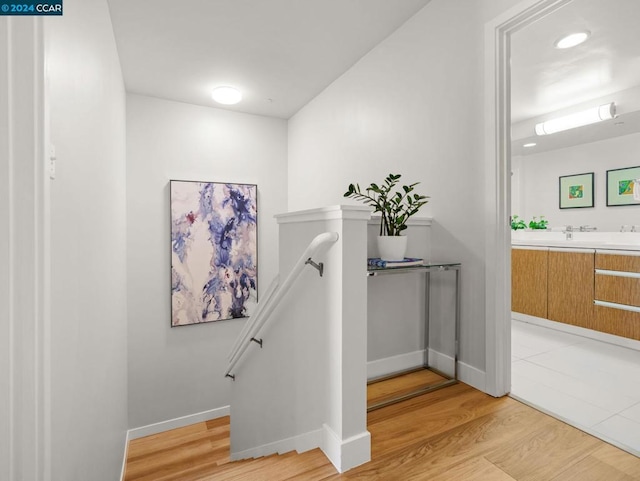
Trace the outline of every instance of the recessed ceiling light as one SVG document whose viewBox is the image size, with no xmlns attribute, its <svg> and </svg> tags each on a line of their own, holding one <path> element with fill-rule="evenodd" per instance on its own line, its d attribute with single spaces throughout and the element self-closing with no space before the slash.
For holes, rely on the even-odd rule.
<svg viewBox="0 0 640 481">
<path fill-rule="evenodd" d="M 523 144 L 523 147 L 529 148 L 530 147 L 536 146 L 538 144 L 534 143 L 526 143 L 528 144 Z"/>
<path fill-rule="evenodd" d="M 573 47 L 578 45 L 582 43 L 588 39 L 590 35 L 590 31 L 584 31 L 572 33 L 562 37 L 555 42 L 554 46 L 559 49 L 565 49 Z"/>
<path fill-rule="evenodd" d="M 230 105 L 236 104 L 242 100 L 242 95 L 240 91 L 232 87 L 222 86 L 214 89 L 212 95 L 213 100 L 221 104 Z"/>
</svg>

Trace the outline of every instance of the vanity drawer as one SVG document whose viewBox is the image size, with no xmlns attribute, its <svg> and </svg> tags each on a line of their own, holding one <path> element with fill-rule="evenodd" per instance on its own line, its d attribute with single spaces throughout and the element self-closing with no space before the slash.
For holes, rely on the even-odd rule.
<svg viewBox="0 0 640 481">
<path fill-rule="evenodd" d="M 614 303 L 640 307 L 640 278 L 626 277 L 606 274 L 602 274 L 596 271 L 595 280 L 595 299 Z"/>
<path fill-rule="evenodd" d="M 595 256 L 595 268 L 605 270 L 640 273 L 640 255 L 602 254 L 604 253 L 597 252 Z"/>
<path fill-rule="evenodd" d="M 640 313 L 631 311 L 595 305 L 595 315 L 589 328 L 599 331 L 636 340 L 640 340 Z"/>
</svg>

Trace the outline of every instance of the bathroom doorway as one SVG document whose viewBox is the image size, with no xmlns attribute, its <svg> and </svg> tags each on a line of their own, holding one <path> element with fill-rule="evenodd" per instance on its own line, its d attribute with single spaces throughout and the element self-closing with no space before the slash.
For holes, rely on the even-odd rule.
<svg viewBox="0 0 640 481">
<path fill-rule="evenodd" d="M 513 32 L 507 42 L 511 52 L 510 93 L 509 145 L 511 154 L 504 164 L 510 173 L 511 201 L 508 207 L 516 224 L 521 220 L 526 228 L 514 231 L 514 311 L 510 322 L 511 360 L 511 396 L 636 455 L 640 455 L 640 385 L 624 381 L 640 377 L 640 341 L 596 331 L 577 309 L 566 314 L 568 320 L 550 311 L 554 299 L 570 299 L 573 293 L 562 293 L 555 268 L 572 255 L 566 266 L 570 273 L 578 272 L 579 259 L 594 259 L 598 247 L 609 241 L 605 233 L 618 231 L 620 226 L 633 224 L 632 217 L 640 207 L 614 208 L 609 206 L 607 171 L 639 165 L 634 156 L 640 148 L 640 72 L 632 59 L 640 57 L 640 39 L 632 19 L 640 17 L 640 4 L 634 0 L 620 0 L 614 11 L 606 0 L 574 0 L 567 2 L 539 2 L 539 15 L 532 15 L 528 24 Z M 620 108 L 616 119 L 550 135 L 535 135 L 536 126 L 553 118 L 614 102 Z M 575 178 L 574 184 L 583 188 L 573 197 L 577 202 L 563 205 L 563 178 Z M 568 33 L 582 33 L 586 41 L 571 48 L 558 48 L 557 42 Z M 590 276 L 593 290 L 594 265 L 584 267 L 585 276 Z M 625 251 L 631 256 L 640 255 L 640 246 Z M 592 307 L 592 295 L 586 300 L 587 308 Z"/>
</svg>

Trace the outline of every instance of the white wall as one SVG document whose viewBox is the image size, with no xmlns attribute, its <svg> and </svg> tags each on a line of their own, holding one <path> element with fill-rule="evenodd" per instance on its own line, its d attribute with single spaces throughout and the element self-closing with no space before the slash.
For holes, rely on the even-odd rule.
<svg viewBox="0 0 640 481">
<path fill-rule="evenodd" d="M 127 243 L 129 351 L 129 424 L 133 428 L 229 405 L 229 380 L 223 378 L 228 353 L 245 320 L 232 320 L 170 328 L 170 249 L 169 180 L 196 180 L 258 184 L 259 292 L 266 288 L 278 269 L 277 226 L 273 216 L 286 210 L 287 156 L 286 121 L 232 112 L 135 95 L 127 95 L 127 208 L 128 216 Z"/>
<path fill-rule="evenodd" d="M 289 124 L 289 178 L 296 180 L 289 185 L 289 210 L 340 203 L 348 183 L 355 182 L 366 185 L 372 181 L 379 181 L 390 172 L 403 174 L 403 180 L 422 183 L 418 190 L 432 197 L 430 203 L 421 211 L 421 215 L 433 216 L 431 253 L 434 259 L 462 261 L 462 314 L 461 357 L 463 361 L 483 370 L 485 363 L 484 221 L 483 100 L 484 23 L 515 2 L 478 2 L 474 0 L 433 0 L 399 29 L 374 49 L 292 118 Z"/>
<path fill-rule="evenodd" d="M 516 157 L 512 159 L 513 182 L 512 187 L 512 211 L 528 222 L 534 216 L 545 215 L 551 227 L 589 225 L 597 227 L 599 231 L 618 231 L 622 225 L 640 224 L 640 205 L 616 207 L 606 207 L 606 170 L 640 166 L 640 133 L 619 137 L 537 154 Z M 558 176 L 577 174 L 594 171 L 595 208 L 559 209 Z"/>
<path fill-rule="evenodd" d="M 400 360 L 397 356 L 404 356 L 404 360 L 400 366 L 413 367 L 423 363 L 425 309 L 425 274 L 369 277 L 367 282 L 368 300 L 367 358 L 370 370 L 369 377 L 376 377 L 401 370 L 398 366 Z M 430 219 L 417 219 L 413 217 L 410 221 L 406 232 L 408 236 L 407 256 L 430 259 Z M 367 257 L 379 257 L 377 246 L 377 237 L 379 233 L 379 217 L 369 222 L 368 229 L 368 248 Z M 379 302 L 379 298 L 384 298 L 389 290 L 393 290 L 396 296 L 393 302 Z"/>
<path fill-rule="evenodd" d="M 52 479 L 69 481 L 114 480 L 120 476 L 127 426 L 127 388 L 126 271 L 125 92 L 106 0 L 65 0 L 64 16 L 46 19 L 45 25 L 49 43 L 47 59 L 49 76 L 51 141 L 57 149 L 57 177 L 51 184 L 51 271 L 52 293 L 51 307 L 52 443 Z"/>
</svg>

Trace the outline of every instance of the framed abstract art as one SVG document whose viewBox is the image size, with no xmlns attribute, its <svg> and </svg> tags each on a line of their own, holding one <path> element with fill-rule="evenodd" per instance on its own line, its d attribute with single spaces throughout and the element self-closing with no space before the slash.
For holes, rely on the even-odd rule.
<svg viewBox="0 0 640 481">
<path fill-rule="evenodd" d="M 564 176 L 559 177 L 559 209 L 579 208 L 594 207 L 594 172 Z"/>
<path fill-rule="evenodd" d="M 171 235 L 171 327 L 248 317 L 257 304 L 257 185 L 241 184 L 170 180 Z"/>
<path fill-rule="evenodd" d="M 606 172 L 607 200 L 607 207 L 617 206 L 640 205 L 640 192 L 636 191 L 640 188 L 640 166 L 609 170 Z"/>
</svg>

